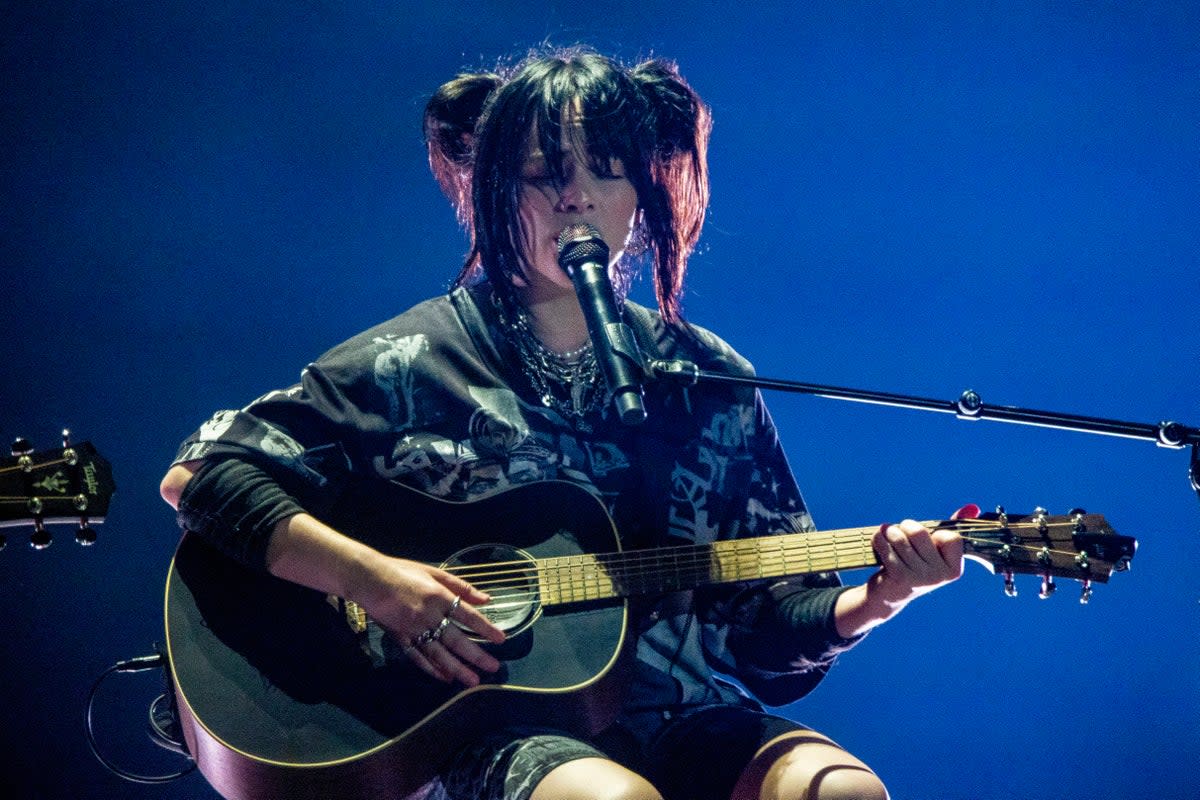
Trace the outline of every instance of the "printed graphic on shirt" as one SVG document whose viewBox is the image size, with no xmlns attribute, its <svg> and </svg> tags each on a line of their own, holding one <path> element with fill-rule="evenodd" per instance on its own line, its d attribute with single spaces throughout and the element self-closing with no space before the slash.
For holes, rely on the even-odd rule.
<svg viewBox="0 0 1200 800">
<path fill-rule="evenodd" d="M 632 466 L 630 457 L 611 441 L 580 441 L 558 416 L 541 407 L 529 406 L 508 388 L 469 387 L 469 394 L 478 404 L 467 420 L 465 437 L 457 440 L 424 431 L 406 432 L 397 439 L 389 455 L 375 457 L 372 468 L 382 478 L 401 481 L 436 497 L 458 500 L 477 498 L 514 486 L 540 480 L 568 479 L 599 490 L 595 483 Z"/>
<path fill-rule="evenodd" d="M 211 442 L 220 440 L 234 424 L 238 416 L 238 412 L 233 410 L 219 411 L 211 418 L 202 424 L 196 437 L 199 442 Z"/>
<path fill-rule="evenodd" d="M 389 335 L 375 338 L 374 342 L 383 348 L 374 360 L 374 381 L 383 392 L 388 402 L 388 416 L 397 430 L 412 427 L 414 411 L 414 377 L 413 364 L 422 353 L 429 351 L 429 343 L 424 333 L 405 336 Z"/>
<path fill-rule="evenodd" d="M 731 465 L 740 452 L 744 458 L 746 442 L 753 430 L 754 408 L 740 404 L 731 406 L 727 411 L 714 414 L 706 427 L 702 430 L 694 452 L 695 460 L 690 463 L 677 461 L 671 476 L 671 492 L 668 525 L 672 535 L 694 542 L 710 542 L 717 539 L 719 520 L 712 518 L 715 510 L 710 507 L 711 501 L 727 494 L 727 480 Z"/>
<path fill-rule="evenodd" d="M 474 449 L 482 456 L 509 459 L 529 437 L 530 429 L 521 413 L 518 400 L 514 392 L 505 388 L 491 388 L 469 387 L 470 395 L 479 405 L 468 420 L 468 432 Z"/>
<path fill-rule="evenodd" d="M 782 531 L 803 529 L 811 526 L 798 496 L 786 491 L 779 479 L 754 461 L 752 442 L 756 434 L 756 408 L 745 404 L 738 404 L 712 415 L 689 457 L 677 460 L 671 475 L 671 489 L 668 523 L 670 534 L 699 544 L 734 535 L 766 535 Z M 713 506 L 722 502 L 733 512 L 732 519 L 738 530 L 721 530 L 722 524 L 730 524 L 727 512 Z"/>
<path fill-rule="evenodd" d="M 303 474 L 311 472 L 302 462 L 305 452 L 303 446 L 292 437 L 274 425 L 257 417 L 249 411 L 222 410 L 203 423 L 191 441 L 181 451 L 176 460 L 185 461 L 201 459 L 207 456 L 219 445 L 229 444 L 259 452 L 286 466 Z M 260 399 L 257 403 L 276 398 L 293 396 L 293 392 L 273 392 Z"/>
</svg>

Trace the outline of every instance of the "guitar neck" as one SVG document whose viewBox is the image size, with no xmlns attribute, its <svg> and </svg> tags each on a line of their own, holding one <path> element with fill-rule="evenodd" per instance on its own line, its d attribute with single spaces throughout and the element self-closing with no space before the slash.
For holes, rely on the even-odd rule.
<svg viewBox="0 0 1200 800">
<path fill-rule="evenodd" d="M 657 594 L 696 588 L 705 585 L 870 567 L 879 564 L 871 543 L 878 526 L 719 541 L 706 545 L 689 545 L 602 554 L 585 554 L 536 560 L 540 595 L 543 605 L 549 605 Z M 931 528 L 939 523 L 924 523 Z"/>
</svg>

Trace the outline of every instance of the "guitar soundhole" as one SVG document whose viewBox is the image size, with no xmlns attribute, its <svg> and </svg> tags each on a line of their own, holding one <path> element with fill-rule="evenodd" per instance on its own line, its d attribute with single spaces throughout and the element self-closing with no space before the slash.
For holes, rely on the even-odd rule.
<svg viewBox="0 0 1200 800">
<path fill-rule="evenodd" d="M 541 612 L 541 607 L 536 567 L 533 557 L 524 551 L 505 544 L 483 544 L 464 549 L 454 554 L 440 566 L 466 580 L 492 597 L 491 602 L 479 607 L 480 612 L 510 637 L 526 629 L 535 622 Z M 481 642 L 481 639 L 468 631 L 468 635 Z"/>
</svg>

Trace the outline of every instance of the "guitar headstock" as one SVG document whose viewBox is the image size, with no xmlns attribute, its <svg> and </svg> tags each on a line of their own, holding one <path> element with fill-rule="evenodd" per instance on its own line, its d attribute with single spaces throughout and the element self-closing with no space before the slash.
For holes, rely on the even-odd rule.
<svg viewBox="0 0 1200 800">
<path fill-rule="evenodd" d="M 1004 577 L 1006 595 L 1013 596 L 1017 593 L 1013 575 L 1018 573 L 1038 575 L 1042 578 L 1041 598 L 1047 598 L 1055 592 L 1055 577 L 1075 578 L 1084 584 L 1079 602 L 1088 603 L 1093 582 L 1105 583 L 1113 572 L 1128 570 L 1137 547 L 1137 539 L 1117 534 L 1102 516 L 1077 509 L 1066 515 L 1054 516 L 1039 508 L 1029 515 L 1010 515 L 999 507 L 996 512 L 984 514 L 975 519 L 957 520 L 946 524 L 963 535 L 965 555 Z"/>
<path fill-rule="evenodd" d="M 45 525 L 68 523 L 77 525 L 76 540 L 85 546 L 94 543 L 96 536 L 92 526 L 103 522 L 115 487 L 111 467 L 90 442 L 71 445 L 69 431 L 63 431 L 63 448 L 37 451 L 23 438 L 18 438 L 13 445 L 11 457 L 0 459 L 0 528 L 31 524 L 34 529 L 29 542 L 36 550 L 48 547 L 53 539 Z M 5 544 L 0 535 L 0 549 Z"/>
</svg>

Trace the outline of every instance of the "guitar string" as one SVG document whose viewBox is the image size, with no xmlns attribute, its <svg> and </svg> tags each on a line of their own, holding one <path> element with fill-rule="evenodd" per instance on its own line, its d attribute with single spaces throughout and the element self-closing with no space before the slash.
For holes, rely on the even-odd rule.
<svg viewBox="0 0 1200 800">
<path fill-rule="evenodd" d="M 79 462 L 73 465 L 64 456 L 56 459 L 30 465 L 28 469 L 19 465 L 0 467 L 0 476 L 15 471 L 26 472 L 30 473 L 51 467 L 65 464 L 74 468 L 79 466 Z M 36 495 L 43 502 L 60 502 L 73 503 L 74 497 Z M 0 503 L 27 503 L 31 497 L 22 495 L 20 496 L 0 496 Z"/>
<path fill-rule="evenodd" d="M 59 458 L 58 459 L 32 464 L 28 470 L 24 467 L 19 465 L 13 465 L 5 467 L 0 467 L 0 474 L 16 471 L 31 471 L 42 469 L 53 466 L 64 464 L 70 464 L 67 458 Z"/>
<path fill-rule="evenodd" d="M 36 495 L 30 496 L 0 496 L 0 502 L 15 503 L 23 503 L 28 502 L 31 498 L 35 498 L 44 502 L 64 502 L 69 504 L 74 502 L 74 496 L 58 496 Z"/>
<path fill-rule="evenodd" d="M 546 565 L 546 561 L 563 561 L 562 557 L 536 562 L 536 567 L 525 561 L 507 563 L 519 565 L 519 569 L 479 573 L 473 582 L 481 589 L 499 591 L 528 585 L 534 578 L 530 571 L 536 571 L 551 590 L 578 595 L 604 589 L 603 597 L 614 596 L 623 583 L 627 589 L 640 580 L 644 592 L 647 576 L 659 576 L 665 571 L 658 568 L 668 560 L 658 556 L 643 557 L 605 565 L 602 557 L 585 563 Z M 802 542 L 774 551 L 764 563 L 759 552 L 732 552 L 733 579 L 749 579 L 772 576 L 756 575 L 754 568 L 744 575 L 737 571 L 739 556 L 755 555 L 754 564 L 763 564 L 763 570 L 781 567 L 791 572 L 790 558 L 799 568 L 799 562 L 829 559 L 830 543 L 813 548 Z M 691 561 L 676 559 L 672 568 L 666 572 L 686 581 L 686 585 L 694 585 L 692 579 L 711 575 L 713 564 L 704 546 L 684 546 Z M 837 551 L 839 547 L 851 554 L 861 552 L 866 541 L 832 541 L 835 560 L 814 566 L 813 572 L 825 568 L 837 569 L 841 556 Z M 1042 547 L 1008 543 L 1011 547 L 1030 552 L 1041 551 Z M 470 581 L 470 568 L 459 568 L 455 573 Z M 984 520 L 982 525 L 967 526 L 977 530 L 1001 526 L 988 526 Z M 963 537 L 972 542 L 988 542 L 992 540 L 975 537 Z M 1072 551 L 1053 549 L 1051 553 L 1070 556 Z M 509 601 L 520 595 L 509 591 L 502 596 Z M 482 579 L 489 576 L 512 576 L 486 582 Z M 1037 527 L 1033 523 L 1008 527 Z M 527 593 L 532 597 L 539 593 L 534 590 Z M 858 529 L 862 534 L 872 529 Z M 798 552 L 801 558 L 793 559 Z"/>
<path fill-rule="evenodd" d="M 637 595 L 636 591 L 625 593 L 617 591 L 620 581 L 605 574 L 592 577 L 572 575 L 566 580 L 559 580 L 551 588 L 556 589 L 561 598 L 547 600 L 540 589 L 532 587 L 525 591 L 504 592 L 497 582 L 486 584 L 475 584 L 480 588 L 487 587 L 496 593 L 503 600 L 491 602 L 480 607 L 486 611 L 528 606 L 539 599 L 543 605 L 550 605 Z M 682 588 L 688 588 L 703 583 L 702 578 L 712 573 L 706 564 L 696 564 L 691 572 L 677 571 L 684 579 Z M 1041 547 L 1019 544 L 1011 546 L 1030 552 L 1041 552 Z M 611 588 L 589 597 L 589 590 L 595 591 L 601 581 Z M 533 578 L 526 577 L 515 583 L 509 583 L 515 588 L 528 585 Z M 1070 557 L 1073 551 L 1061 550 L 1049 550 L 1054 554 Z M 973 537 L 963 537 L 970 542 L 990 542 L 990 540 Z M 740 579 L 752 580 L 760 576 L 748 575 Z M 838 569 L 831 562 L 827 568 Z M 660 591 L 666 591 L 661 587 L 655 587 Z"/>
<path fill-rule="evenodd" d="M 480 607 L 485 613 L 489 610 L 498 611 L 529 606 L 536 603 L 546 606 L 628 597 L 665 591 L 670 591 L 670 587 L 656 586 L 654 592 L 644 591 L 619 591 L 620 583 L 600 575 L 590 578 L 573 577 L 567 581 L 560 581 L 545 591 L 533 586 L 523 589 L 519 586 L 513 586 L 511 591 L 493 591 L 493 601 Z M 699 570 L 690 575 L 684 575 L 677 589 L 684 589 L 700 584 L 709 573 L 703 570 Z M 752 580 L 756 577 L 752 575 L 742 579 Z"/>
<path fill-rule="evenodd" d="M 646 578 L 672 573 L 683 586 L 695 586 L 712 573 L 713 545 L 683 545 L 651 551 L 634 551 L 592 555 L 578 555 L 450 567 L 446 570 L 469 581 L 479 589 L 497 593 L 504 599 L 487 604 L 486 609 L 497 610 L 527 606 L 543 595 L 540 585 L 567 597 L 562 602 L 623 596 L 616 590 L 640 578 L 644 587 Z M 762 571 L 782 567 L 784 572 L 766 577 L 806 571 L 790 568 L 803 561 L 810 571 L 838 569 L 842 551 L 849 555 L 862 553 L 877 529 L 868 527 L 835 531 L 797 532 L 781 536 L 721 541 L 731 558 L 736 580 L 763 577 Z M 934 531 L 956 529 L 971 531 L 1043 529 L 1040 523 L 1011 523 L 1006 526 L 992 520 L 961 520 L 950 523 L 926 522 Z M 760 574 L 737 574 L 737 567 L 748 555 Z M 1020 551 L 1041 552 L 1041 546 L 1010 542 L 1005 544 Z M 994 540 L 981 537 L 963 536 L 964 541 L 980 544 L 995 544 Z M 763 560 L 763 545 L 784 542 L 782 547 L 769 549 L 769 556 Z M 1056 549 L 1048 550 L 1053 554 L 1070 557 L 1071 551 Z M 830 558 L 829 552 L 833 550 L 833 561 L 814 565 L 814 561 Z M 1061 522 L 1047 521 L 1046 528 L 1061 527 Z M 661 567 L 669 561 L 673 565 L 669 571 Z"/>
<path fill-rule="evenodd" d="M 876 529 L 872 527 L 822 532 L 801 532 L 743 540 L 725 540 L 715 543 L 722 549 L 730 551 L 729 555 L 735 558 L 748 555 L 753 556 L 766 552 L 812 552 L 816 558 L 830 549 L 864 550 L 868 539 L 867 534 L 873 536 Z M 715 551 L 714 545 L 681 545 L 649 550 L 616 551 L 602 554 L 581 554 L 535 559 L 531 562 L 548 569 L 568 569 L 596 563 L 608 567 L 635 567 L 641 564 L 658 564 L 671 560 L 678 562 L 681 558 L 701 558 L 708 564 Z M 447 571 L 468 580 L 477 580 L 493 576 L 522 575 L 530 569 L 531 561 L 526 559 L 447 567 Z M 981 519 L 977 525 L 965 526 L 968 530 L 990 530 L 1002 527 Z M 1008 525 L 1008 529 L 1037 527 L 1033 524 Z M 784 547 L 764 547 L 765 543 L 775 544 L 782 541 Z M 986 542 L 986 539 L 963 537 L 973 542 Z M 949 530 L 949 527 L 938 527 L 933 530 Z"/>
<path fill-rule="evenodd" d="M 595 565 L 629 569 L 648 564 L 653 566 L 670 561 L 677 564 L 690 559 L 695 563 L 711 563 L 711 557 L 715 552 L 713 545 L 679 545 L 646 551 L 636 550 L 594 554 L 580 554 L 531 560 L 514 560 L 475 565 L 446 567 L 447 571 L 472 582 L 494 576 L 511 576 L 524 577 L 534 563 L 538 568 L 564 570 Z M 865 534 L 874 532 L 876 528 L 861 528 L 838 531 L 805 533 L 801 532 L 744 540 L 725 540 L 716 544 L 735 558 L 764 552 L 764 543 L 776 544 L 783 543 L 782 547 L 768 547 L 769 551 L 810 552 L 818 557 L 831 547 L 860 550 L 865 546 Z"/>
<path fill-rule="evenodd" d="M 496 600 L 480 607 L 484 612 L 526 607 L 538 601 L 544 606 L 565 603 L 628 596 L 616 592 L 619 581 L 607 575 L 589 578 L 572 575 L 568 581 L 558 581 L 557 586 L 560 595 L 565 593 L 562 586 L 570 587 L 570 597 L 556 601 L 547 601 L 540 589 L 535 586 L 524 592 L 503 592 L 503 588 L 498 581 L 487 583 L 472 582 L 478 589 L 495 591 L 503 599 L 498 602 Z M 679 569 L 673 571 L 680 575 L 686 575 L 689 579 L 683 588 L 689 588 L 703 582 L 698 579 L 711 574 L 711 561 L 706 560 L 702 562 L 698 561 L 684 567 L 694 570 L 689 574 Z M 605 581 L 611 588 L 609 592 L 592 597 L 586 596 L 588 587 L 595 588 L 599 580 Z M 1006 543 L 1011 547 L 1030 552 L 1040 552 L 1042 548 L 1033 545 Z M 964 541 L 976 543 L 994 543 L 991 539 L 963 536 Z M 520 585 L 527 585 L 535 579 L 525 574 L 518 579 Z M 1070 557 L 1073 551 L 1050 549 L 1051 553 Z M 1008 525 L 1007 529 L 1018 528 L 1033 528 L 1039 526 L 1032 524 Z M 576 597 L 575 589 L 582 584 L 584 597 Z M 523 571 L 529 573 L 529 562 L 500 562 L 526 565 Z M 860 549 L 859 544 L 848 542 L 846 544 L 856 551 Z M 538 579 L 545 577 L 543 571 L 535 566 Z M 699 550 L 705 546 L 683 546 L 684 549 Z M 985 525 L 975 526 L 975 530 L 994 529 Z M 375 625 L 374 620 L 368 619 L 367 625 Z M 771 562 L 787 564 L 786 555 L 781 562 Z M 743 578 L 752 580 L 755 576 L 750 575 Z M 535 560 L 535 565 L 547 560 Z M 828 568 L 838 569 L 833 563 Z M 652 568 L 647 574 L 656 574 Z M 864 532 L 873 529 L 856 529 Z M 937 528 L 933 530 L 945 530 L 948 528 Z M 986 520 L 979 520 L 980 523 L 990 522 Z M 834 541 L 834 550 L 839 545 Z M 461 577 L 463 572 L 455 572 Z M 643 569 L 643 575 L 648 572 Z M 738 540 L 726 540 L 732 542 Z M 512 584 L 515 588 L 518 584 Z"/>
<path fill-rule="evenodd" d="M 517 561 L 486 565 L 475 565 L 450 569 L 457 575 L 479 585 L 502 587 L 506 583 L 522 583 L 528 580 L 532 568 L 544 573 L 576 573 L 597 568 L 631 577 L 647 574 L 646 565 L 653 571 L 669 562 L 678 571 L 692 566 L 708 568 L 713 564 L 711 549 L 706 546 L 682 546 L 672 558 L 658 554 L 630 556 L 626 558 L 601 556 L 571 556 L 539 560 L 535 562 Z M 834 562 L 820 565 L 838 569 L 843 551 L 848 556 L 866 550 L 866 537 L 859 540 L 835 540 L 814 545 L 802 540 L 766 551 L 759 547 L 731 549 L 725 561 L 735 568 L 749 555 L 751 566 L 760 563 L 773 567 L 791 560 L 827 560 L 834 550 Z M 981 543 L 989 540 L 966 536 L 968 541 Z M 1030 551 L 1038 548 L 1018 543 L 1018 548 Z M 1065 555 L 1069 552 L 1055 549 L 1049 552 Z M 509 565 L 515 568 L 500 570 L 491 568 Z M 480 567 L 490 568 L 486 571 L 472 572 Z M 753 570 L 745 577 L 770 577 L 753 575 Z M 483 583 L 486 578 L 495 578 L 489 583 Z"/>
<path fill-rule="evenodd" d="M 477 580 L 470 581 L 478 588 L 495 592 L 503 599 L 483 606 L 484 610 L 496 611 L 527 606 L 540 599 L 543 605 L 555 605 L 555 601 L 547 602 L 538 586 L 529 585 L 548 577 L 542 566 L 547 562 L 564 560 L 581 556 L 568 556 L 536 560 L 532 563 L 524 560 L 481 565 L 472 565 L 447 569 L 460 577 L 471 575 L 470 570 L 482 567 L 517 565 L 516 570 L 493 570 L 491 574 L 497 575 L 510 574 L 512 578 L 485 582 Z M 595 589 L 602 579 L 611 587 L 609 593 L 593 597 L 583 596 L 583 600 L 613 598 L 621 595 L 614 593 L 618 582 L 612 575 L 579 576 L 579 566 L 601 566 L 601 555 L 587 565 L 571 565 L 555 568 L 569 573 L 567 581 L 559 580 L 557 584 L 561 595 L 563 586 L 569 587 L 572 596 L 558 603 L 576 601 L 576 589 L 582 585 L 584 593 L 589 588 Z M 831 548 L 835 551 L 840 547 L 861 553 L 866 534 L 877 529 L 871 528 L 858 528 L 839 531 L 801 533 L 786 535 L 825 539 L 817 547 L 823 553 Z M 679 576 L 688 578 L 687 586 L 696 585 L 702 577 L 711 574 L 711 560 L 703 555 L 711 552 L 711 545 L 685 545 L 663 549 L 685 551 L 694 557 L 691 563 L 672 570 Z M 948 527 L 939 524 L 933 530 L 947 530 L 961 527 L 967 530 L 1034 529 L 1043 530 L 1039 523 L 1018 523 L 1005 526 L 993 520 L 961 520 Z M 788 563 L 788 554 L 801 550 L 806 551 L 803 560 L 812 563 L 810 543 L 792 539 L 798 544 L 788 545 L 772 556 L 771 565 Z M 629 555 L 636 553 L 639 557 L 628 559 L 632 568 L 641 568 L 650 565 L 650 570 L 641 569 L 641 574 L 655 574 L 654 564 L 665 560 L 661 556 L 632 551 Z M 1041 553 L 1042 547 L 1021 543 L 1003 543 L 1016 550 Z M 736 543 L 742 550 L 749 551 L 751 546 L 756 547 L 759 540 L 725 540 L 731 544 Z M 996 544 L 992 538 L 964 536 L 964 541 L 980 544 Z M 1071 558 L 1073 551 L 1050 548 L 1050 553 Z M 504 592 L 506 582 L 511 588 L 530 587 L 525 591 Z M 1059 527 L 1064 523 L 1048 522 L 1047 527 Z M 604 555 L 620 557 L 628 554 L 618 552 Z M 849 540 L 854 535 L 864 537 L 862 541 Z M 637 574 L 631 569 L 625 569 L 624 575 Z M 826 565 L 836 570 L 837 554 L 833 564 Z M 484 572 L 480 576 L 485 577 L 490 573 Z M 818 558 L 828 558 L 827 554 Z"/>
</svg>

